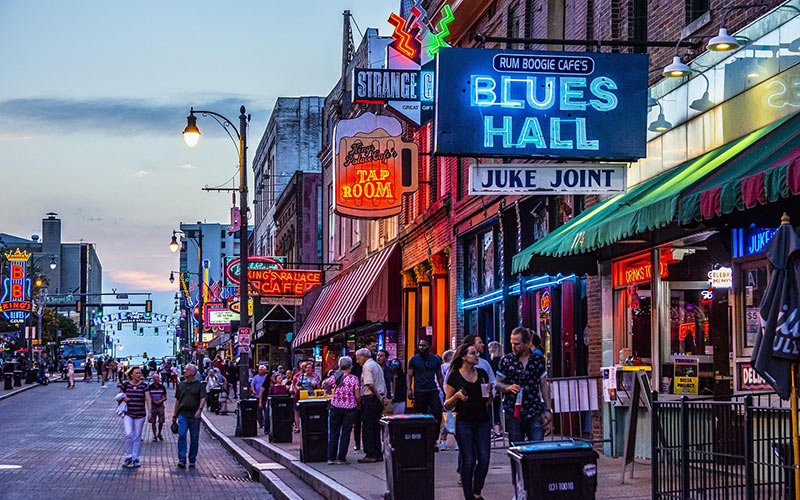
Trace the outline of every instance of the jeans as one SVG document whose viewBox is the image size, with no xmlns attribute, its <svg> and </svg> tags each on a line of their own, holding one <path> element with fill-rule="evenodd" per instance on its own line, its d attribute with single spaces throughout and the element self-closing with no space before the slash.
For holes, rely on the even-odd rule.
<svg viewBox="0 0 800 500">
<path fill-rule="evenodd" d="M 354 430 L 353 434 L 354 446 L 357 448 L 361 448 L 362 424 L 362 409 L 357 407 L 355 410 L 353 425 L 354 425 Z"/>
<path fill-rule="evenodd" d="M 123 418 L 124 438 L 124 452 L 125 458 L 130 458 L 137 461 L 140 453 L 142 433 L 145 421 L 145 417 L 139 418 L 133 418 L 125 414 Z"/>
<path fill-rule="evenodd" d="M 376 396 L 371 395 L 367 396 L 363 396 L 361 400 L 362 404 L 362 434 L 363 447 L 365 454 L 365 458 L 370 458 L 381 459 L 382 455 L 380 439 L 380 420 L 382 413 L 383 406 Z"/>
<path fill-rule="evenodd" d="M 474 494 L 481 494 L 489 468 L 491 436 L 491 425 L 490 421 L 478 423 L 464 422 L 456 420 L 456 439 L 459 445 L 460 455 L 460 470 L 463 492 L 466 500 L 474 500 Z"/>
<path fill-rule="evenodd" d="M 414 391 L 414 400 L 413 402 L 414 412 L 419 413 L 428 413 L 432 415 L 436 421 L 438 426 L 441 427 L 443 415 L 443 410 L 438 390 L 434 391 Z"/>
<path fill-rule="evenodd" d="M 526 419 L 518 420 L 514 418 L 513 411 L 505 410 L 505 422 L 509 436 L 509 440 L 513 443 L 528 441 L 540 441 L 544 439 L 545 426 L 541 414 L 531 419 Z"/>
<path fill-rule="evenodd" d="M 199 446 L 200 419 L 190 418 L 179 415 L 177 420 L 179 425 L 178 438 L 178 449 L 179 461 L 185 463 L 187 450 L 187 431 L 190 433 L 191 441 L 189 448 L 189 463 L 195 463 Z"/>
<path fill-rule="evenodd" d="M 348 449 L 352 427 L 355 416 L 355 408 L 351 409 L 339 408 L 331 406 L 329 410 L 329 432 L 328 455 L 328 460 L 332 461 L 336 460 L 345 461 Z"/>
</svg>

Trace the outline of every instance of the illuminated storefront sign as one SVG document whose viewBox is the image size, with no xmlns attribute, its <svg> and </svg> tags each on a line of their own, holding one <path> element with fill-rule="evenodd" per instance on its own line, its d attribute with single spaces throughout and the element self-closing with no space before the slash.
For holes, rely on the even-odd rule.
<svg viewBox="0 0 800 500">
<path fill-rule="evenodd" d="M 620 262 L 613 263 L 612 283 L 614 287 L 625 286 L 631 284 L 650 281 L 652 277 L 652 266 L 649 254 Z M 668 266 L 672 259 L 672 253 L 668 250 L 661 251 L 660 268 L 660 277 L 664 278 L 668 277 Z"/>
<path fill-rule="evenodd" d="M 732 273 L 732 269 L 727 267 L 721 267 L 718 269 L 708 272 L 708 277 L 711 284 L 711 288 L 716 289 L 727 289 L 732 287 L 732 282 L 733 278 Z"/>
<path fill-rule="evenodd" d="M 584 194 L 601 193 L 605 194 L 624 193 L 627 185 L 626 180 L 627 165 L 623 164 L 512 164 L 490 163 L 471 163 L 469 170 L 469 195 L 491 195 L 540 194 Z"/>
<path fill-rule="evenodd" d="M 733 255 L 734 258 L 744 257 L 757 254 L 763 252 L 767 244 L 778 230 L 771 228 L 765 228 L 749 227 L 741 229 L 732 229 Z"/>
<path fill-rule="evenodd" d="M 366 69 L 355 68 L 353 77 L 354 85 L 353 102 L 380 103 L 385 103 L 390 100 L 399 101 L 420 101 L 421 97 L 420 86 L 420 71 L 416 70 Z"/>
<path fill-rule="evenodd" d="M 258 268 L 248 265 L 248 277 L 250 293 L 255 296 L 301 296 L 315 286 L 321 284 L 322 278 L 322 272 L 318 270 L 308 270 L 284 269 L 278 261 L 270 257 L 250 257 L 263 264 L 279 265 L 279 268 Z M 238 270 L 239 258 L 229 263 L 226 269 L 226 276 L 235 285 L 239 286 L 239 274 L 233 272 L 234 268 Z"/>
<path fill-rule="evenodd" d="M 634 54 L 536 52 L 458 48 L 447 47 L 440 50 L 437 56 L 435 118 L 435 151 L 439 154 L 509 157 L 540 157 L 618 159 L 637 159 L 646 156 L 647 55 Z"/>
<path fill-rule="evenodd" d="M 334 134 L 334 148 L 336 160 L 336 168 L 334 174 L 335 208 L 338 214 L 349 217 L 382 218 L 398 215 L 402 207 L 402 195 L 416 191 L 418 183 L 418 149 L 415 143 L 401 141 L 402 126 L 396 118 L 366 113 L 357 118 L 338 122 Z"/>
<path fill-rule="evenodd" d="M 545 291 L 541 296 L 540 301 L 540 311 L 543 313 L 549 313 L 551 306 L 551 297 L 549 291 Z"/>
<path fill-rule="evenodd" d="M 738 385 L 738 389 L 743 391 L 762 390 L 772 390 L 771 386 L 756 372 L 749 362 L 738 362 L 737 365 L 739 370 Z"/>
<path fill-rule="evenodd" d="M 10 252 L 5 253 L 5 257 L 8 262 L 8 276 L 3 281 L 3 295 L 0 301 L 0 310 L 5 318 L 12 324 L 19 324 L 25 321 L 31 311 L 31 281 L 27 276 L 27 263 L 32 255 L 28 252 L 17 249 L 14 253 Z"/>
<path fill-rule="evenodd" d="M 241 317 L 238 313 L 231 311 L 227 305 L 223 303 L 209 303 L 204 305 L 204 325 L 211 328 L 218 327 L 225 327 L 230 326 L 231 322 L 239 319 Z"/>
<path fill-rule="evenodd" d="M 248 268 L 251 270 L 276 269 L 283 269 L 283 262 L 285 262 L 285 257 L 253 256 L 249 256 L 248 261 Z M 225 263 L 225 267 L 226 287 L 238 287 L 240 272 L 240 258 L 236 257 L 227 257 Z"/>
<path fill-rule="evenodd" d="M 126 311 L 95 318 L 90 321 L 93 326 L 101 326 L 107 323 L 145 323 L 149 324 L 155 322 L 176 326 L 179 323 L 176 317 L 158 313 L 153 313 Z"/>
</svg>

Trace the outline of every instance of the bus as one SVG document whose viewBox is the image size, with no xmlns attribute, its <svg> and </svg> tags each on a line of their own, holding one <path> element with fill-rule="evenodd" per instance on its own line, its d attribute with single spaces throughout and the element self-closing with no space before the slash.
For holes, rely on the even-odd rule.
<svg viewBox="0 0 800 500">
<path fill-rule="evenodd" d="M 93 353 L 91 340 L 86 338 L 72 338 L 61 341 L 59 349 L 59 354 L 63 356 L 67 361 L 72 357 L 76 373 L 85 369 L 86 357 L 91 357 Z"/>
</svg>

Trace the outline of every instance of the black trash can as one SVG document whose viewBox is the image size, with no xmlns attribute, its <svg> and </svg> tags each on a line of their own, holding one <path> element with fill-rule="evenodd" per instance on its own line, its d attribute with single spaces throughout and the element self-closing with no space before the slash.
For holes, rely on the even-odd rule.
<svg viewBox="0 0 800 500">
<path fill-rule="evenodd" d="M 439 427 L 432 415 L 418 414 L 385 416 L 381 420 L 382 434 L 386 472 L 387 491 L 384 496 L 386 500 L 434 500 L 434 449 Z"/>
<path fill-rule="evenodd" d="M 26 370 L 25 383 L 28 384 L 32 384 L 36 382 L 38 377 L 38 369 L 34 368 L 33 368 Z"/>
<path fill-rule="evenodd" d="M 597 484 L 597 452 L 593 450 L 590 444 L 571 440 L 562 440 L 558 441 L 541 441 L 522 444 L 508 449 L 512 467 L 516 473 L 515 493 L 517 498 L 523 498 L 547 500 L 594 500 Z"/>
<path fill-rule="evenodd" d="M 14 386 L 17 387 L 21 387 L 22 383 L 22 371 L 20 370 L 15 370 L 13 373 L 14 382 Z"/>
<path fill-rule="evenodd" d="M 318 462 L 323 462 L 327 460 L 328 435 L 328 399 L 308 399 L 298 401 L 301 429 L 301 436 L 300 459 L 303 463 Z"/>
<path fill-rule="evenodd" d="M 269 442 L 286 443 L 292 442 L 292 425 L 294 418 L 294 414 L 292 405 L 293 401 L 292 397 L 287 395 L 274 395 L 268 397 L 268 403 L 270 411 Z"/>
<path fill-rule="evenodd" d="M 256 437 L 258 428 L 257 424 L 258 406 L 258 400 L 253 398 L 238 401 L 239 403 L 238 413 L 240 434 L 243 437 Z"/>
<path fill-rule="evenodd" d="M 13 373 L 9 372 L 7 372 L 3 374 L 4 382 L 4 390 L 9 390 L 13 389 Z"/>
</svg>

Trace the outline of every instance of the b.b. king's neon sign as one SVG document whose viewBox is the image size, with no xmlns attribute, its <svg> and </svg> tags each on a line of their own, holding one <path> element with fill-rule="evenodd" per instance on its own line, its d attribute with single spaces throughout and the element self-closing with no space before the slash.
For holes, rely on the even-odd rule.
<svg viewBox="0 0 800 500">
<path fill-rule="evenodd" d="M 436 152 L 442 154 L 515 157 L 548 157 L 614 159 L 633 159 L 645 156 L 647 57 L 642 55 L 602 54 L 577 55 L 573 53 L 513 51 L 443 48 L 439 53 L 436 77 Z"/>
<path fill-rule="evenodd" d="M 4 255 L 9 264 L 9 276 L 3 280 L 3 295 L 0 301 L 0 310 L 5 318 L 11 323 L 16 324 L 23 323 L 31 311 L 31 281 L 27 276 L 27 263 L 30 258 L 31 254 L 26 251 L 21 251 L 18 249 L 14 252 L 8 252 Z"/>
</svg>

